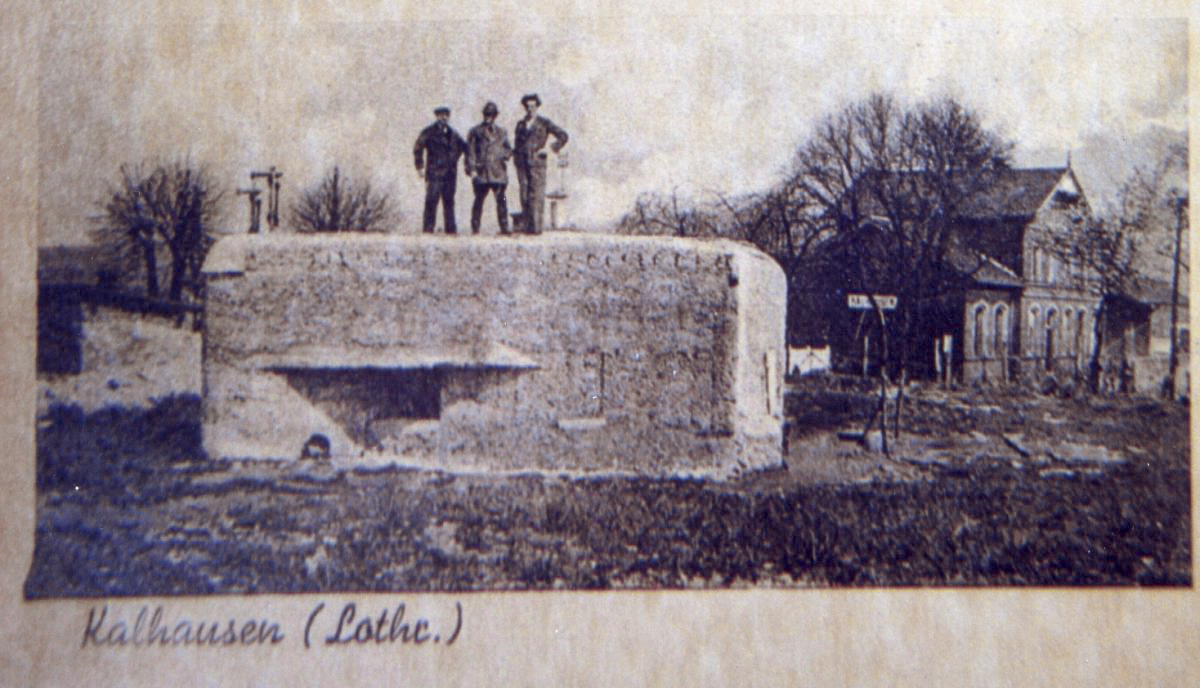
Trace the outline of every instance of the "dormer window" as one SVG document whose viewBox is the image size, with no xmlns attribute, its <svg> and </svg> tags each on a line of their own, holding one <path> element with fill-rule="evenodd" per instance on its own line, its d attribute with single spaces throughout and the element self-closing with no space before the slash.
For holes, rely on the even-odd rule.
<svg viewBox="0 0 1200 688">
<path fill-rule="evenodd" d="M 1065 207 L 1072 206 L 1079 202 L 1081 195 L 1078 187 L 1075 183 L 1071 175 L 1065 175 L 1059 182 L 1056 187 L 1052 196 L 1052 203 L 1057 207 Z"/>
<path fill-rule="evenodd" d="M 1061 207 L 1067 207 L 1075 205 L 1079 201 L 1080 197 L 1078 193 L 1071 190 L 1061 189 L 1055 192 L 1052 200 L 1055 205 Z"/>
</svg>

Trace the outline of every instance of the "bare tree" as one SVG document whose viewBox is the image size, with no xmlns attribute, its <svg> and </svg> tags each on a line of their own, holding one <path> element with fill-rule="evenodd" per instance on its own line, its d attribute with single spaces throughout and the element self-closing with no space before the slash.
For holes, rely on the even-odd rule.
<svg viewBox="0 0 1200 688">
<path fill-rule="evenodd" d="M 793 332 L 807 301 L 824 297 L 809 287 L 815 276 L 837 278 L 866 289 L 882 334 L 883 365 L 881 400 L 886 394 L 890 375 L 898 375 L 897 418 L 919 319 L 919 310 L 938 296 L 955 273 L 948 265 L 947 252 L 951 249 L 959 214 L 975 195 L 989 187 L 998 171 L 1007 168 L 1012 144 L 984 128 L 977 114 L 950 98 L 905 107 L 887 94 L 875 94 L 824 117 L 796 152 L 791 169 L 780 183 L 764 192 L 733 199 L 717 194 L 717 202 L 706 204 L 686 203 L 677 196 L 643 195 L 620 223 L 619 232 L 682 236 L 722 236 L 747 240 L 776 258 L 789 278 L 789 332 Z M 886 316 L 873 295 L 883 291 L 898 296 L 897 311 Z M 822 284 L 826 296 L 830 285 Z"/>
<path fill-rule="evenodd" d="M 296 229 L 303 232 L 323 232 L 356 231 L 363 232 L 386 231 L 397 216 L 398 212 L 388 195 L 374 192 L 370 182 L 358 182 L 343 175 L 338 166 L 334 166 L 317 185 L 301 193 L 300 198 L 291 208 L 291 220 Z"/>
<path fill-rule="evenodd" d="M 719 209 L 709 204 L 701 203 L 682 197 L 676 189 L 668 196 L 651 193 L 642 194 L 636 200 L 633 208 L 617 223 L 616 232 L 623 234 L 650 235 L 701 238 L 712 238 L 721 236 L 723 228 Z"/>
<path fill-rule="evenodd" d="M 1162 236 L 1182 227 L 1184 209 L 1179 191 L 1170 184 L 1181 168 L 1186 181 L 1186 149 L 1172 146 L 1153 168 L 1135 170 L 1120 188 L 1116 207 L 1108 210 L 1105 217 L 1081 221 L 1074 226 L 1048 234 L 1041 247 L 1070 267 L 1069 273 L 1075 285 L 1093 296 L 1097 302 L 1088 368 L 1088 387 L 1093 393 L 1099 390 L 1102 355 L 1107 344 L 1104 339 L 1113 299 L 1136 292 L 1141 280 L 1160 270 L 1152 267 L 1154 253 L 1170 255 L 1175 262 L 1174 269 L 1187 267 L 1175 253 L 1178 243 L 1164 249 Z M 1181 232 L 1174 234 L 1180 242 Z"/>
<path fill-rule="evenodd" d="M 724 211 L 722 234 L 747 241 L 776 259 L 790 278 L 794 275 L 811 248 L 824 236 L 821 225 L 810 221 L 810 201 L 793 178 L 786 179 L 763 192 L 748 194 L 736 199 L 717 194 L 719 204 Z"/>
<path fill-rule="evenodd" d="M 953 244 L 959 215 L 974 196 L 987 188 L 997 172 L 1007 167 L 1012 144 L 984 128 L 977 114 L 951 98 L 906 107 L 887 94 L 876 94 L 847 106 L 820 121 L 795 155 L 791 180 L 802 200 L 796 222 L 808 225 L 801 235 L 853 250 L 840 252 L 845 276 L 866 292 L 881 333 L 882 350 L 880 420 L 892 377 L 896 377 L 896 430 L 922 308 L 935 301 L 954 275 L 946 257 Z M 873 296 L 880 292 L 897 296 L 896 309 L 887 315 Z"/>
<path fill-rule="evenodd" d="M 167 284 L 166 298 L 179 302 L 187 292 L 199 299 L 202 282 L 200 272 L 204 258 L 212 243 L 211 226 L 216 217 L 222 193 L 206 169 L 185 161 L 157 164 L 147 172 L 147 165 L 121 165 L 120 182 L 109 192 L 95 235 L 100 242 L 109 246 L 122 258 L 121 264 L 127 271 L 138 265 L 144 271 L 146 292 L 149 297 L 161 297 L 161 279 L 165 277 Z"/>
<path fill-rule="evenodd" d="M 633 208 L 617 223 L 616 232 L 626 234 L 657 235 L 697 238 L 723 238 L 747 241 L 775 258 L 789 275 L 793 274 L 800 258 L 804 256 L 817 238 L 803 218 L 805 201 L 792 180 L 786 180 L 764 192 L 755 192 L 733 197 L 714 190 L 706 193 L 709 198 L 697 201 L 681 196 L 676 188 L 670 195 L 647 193 L 638 197 Z"/>
<path fill-rule="evenodd" d="M 996 172 L 1007 167 L 1011 145 L 983 128 L 977 115 L 950 98 L 905 108 L 887 95 L 874 95 L 824 120 L 809 141 L 797 153 L 794 170 L 795 182 L 807 197 L 812 211 L 805 218 L 830 234 L 851 239 L 862 239 L 879 250 L 862 252 L 857 262 L 862 284 L 898 295 L 897 310 L 889 328 L 897 345 L 892 362 L 902 373 L 910 360 L 911 331 L 918 306 L 941 293 L 951 273 L 947 260 L 962 209 L 974 196 L 989 187 Z"/>
<path fill-rule="evenodd" d="M 1098 218 L 1051 236 L 1043 248 L 1069 266 L 1076 286 L 1096 297 L 1096 310 L 1093 322 L 1092 349 L 1089 356 L 1088 373 L 1088 389 L 1094 393 L 1100 389 L 1101 354 L 1106 344 L 1104 337 L 1113 297 L 1128 293 L 1135 288 L 1139 274 L 1137 267 L 1142 228 L 1133 217 L 1118 216 L 1114 218 Z"/>
</svg>

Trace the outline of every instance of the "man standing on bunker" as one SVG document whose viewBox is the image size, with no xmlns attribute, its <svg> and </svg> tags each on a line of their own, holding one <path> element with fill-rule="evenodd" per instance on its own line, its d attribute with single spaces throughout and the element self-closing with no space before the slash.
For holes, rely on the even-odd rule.
<svg viewBox="0 0 1200 688">
<path fill-rule="evenodd" d="M 416 169 L 419 175 L 423 170 L 426 183 L 426 192 L 423 221 L 423 232 L 430 233 L 434 231 L 437 203 L 441 199 L 446 234 L 453 235 L 457 232 L 454 208 L 454 199 L 456 188 L 455 166 L 459 157 L 466 150 L 466 142 L 448 123 L 450 112 L 449 107 L 441 106 L 434 110 L 437 121 L 422 130 L 413 148 Z"/>
<path fill-rule="evenodd" d="M 471 129 L 468 135 L 466 157 L 466 173 L 472 177 L 474 196 L 471 217 L 472 234 L 479 234 L 484 201 L 489 191 L 494 194 L 500 234 L 509 235 L 506 197 L 507 173 L 507 161 L 513 153 L 507 134 L 503 128 L 494 123 L 499 110 L 495 103 L 489 101 L 483 108 L 483 122 Z"/>
<path fill-rule="evenodd" d="M 557 154 L 568 141 L 568 134 L 545 117 L 538 115 L 537 111 L 541 104 L 540 97 L 536 93 L 523 96 L 521 102 L 526 111 L 526 117 L 517 123 L 515 133 L 515 164 L 519 181 L 524 231 L 531 234 L 541 234 L 543 222 L 547 168 L 547 154 L 542 150 L 549 136 L 553 135 L 556 139 L 550 148 Z"/>
</svg>

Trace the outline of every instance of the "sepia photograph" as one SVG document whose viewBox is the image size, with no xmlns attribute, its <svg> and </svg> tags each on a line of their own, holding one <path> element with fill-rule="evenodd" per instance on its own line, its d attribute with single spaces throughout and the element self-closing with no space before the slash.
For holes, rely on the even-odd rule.
<svg viewBox="0 0 1200 688">
<path fill-rule="evenodd" d="M 1190 345 L 1190 93 L 1193 7 L 1170 0 L 1130 9 L 1103 2 L 797 4 L 513 4 L 137 0 L 133 2 L 9 3 L 3 24 L 0 210 L 4 477 L 0 481 L 0 684 L 9 685 L 979 685 L 1190 685 L 1200 641 L 1194 583 Z"/>
<path fill-rule="evenodd" d="M 99 32 L 76 12 L 62 11 L 40 44 L 37 271 L 36 532 L 26 598 L 259 593 L 942 586 L 1191 586 L 1186 23 L 1176 20 L 1109 21 L 1082 33 L 980 20 L 758 18 L 543 21 L 498 32 L 491 22 L 231 23 L 220 20 Z"/>
</svg>

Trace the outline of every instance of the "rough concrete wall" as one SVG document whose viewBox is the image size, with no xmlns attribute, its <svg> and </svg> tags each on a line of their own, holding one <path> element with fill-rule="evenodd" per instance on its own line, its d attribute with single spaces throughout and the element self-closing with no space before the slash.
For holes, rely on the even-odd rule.
<svg viewBox="0 0 1200 688">
<path fill-rule="evenodd" d="M 780 306 L 786 304 L 787 288 L 785 276 L 771 258 L 762 253 L 745 251 L 736 255 L 730 277 L 737 282 L 737 352 L 735 400 L 740 423 L 746 442 L 760 444 L 765 447 L 780 446 L 783 417 L 783 380 L 786 362 L 786 320 L 778 316 Z"/>
<path fill-rule="evenodd" d="M 210 454 L 293 459 L 311 433 L 329 437 L 336 461 L 358 463 L 398 463 L 462 470 L 624 471 L 642 473 L 726 474 L 739 467 L 778 464 L 781 417 L 745 411 L 737 395 L 760 393 L 753 386 L 737 387 L 740 346 L 753 348 L 756 360 L 772 345 L 781 376 L 785 298 L 782 272 L 752 249 L 728 242 L 552 233 L 535 239 L 267 235 L 224 238 L 210 253 L 205 356 L 205 441 Z"/>
</svg>

